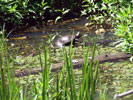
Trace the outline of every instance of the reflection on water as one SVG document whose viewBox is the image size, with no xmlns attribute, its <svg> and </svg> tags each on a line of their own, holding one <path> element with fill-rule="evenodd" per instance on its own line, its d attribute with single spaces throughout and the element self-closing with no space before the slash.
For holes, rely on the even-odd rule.
<svg viewBox="0 0 133 100">
<path fill-rule="evenodd" d="M 73 34 L 71 33 L 75 32 L 73 33 L 80 32 L 82 34 L 86 34 L 87 36 L 85 38 L 86 41 L 89 42 L 93 41 L 94 38 L 96 38 L 99 40 L 97 41 L 102 40 L 109 40 L 113 38 L 114 36 L 110 29 L 108 29 L 108 25 L 105 33 L 101 35 L 97 35 L 95 34 L 96 28 L 93 24 L 93 26 L 90 26 L 86 27 L 85 24 L 90 22 L 88 21 L 90 20 L 88 20 L 84 18 L 79 18 L 81 19 L 77 19 L 73 21 L 63 23 L 60 25 L 56 24 L 58 25 L 50 25 L 38 27 L 34 26 L 30 28 L 26 29 L 21 32 L 19 32 L 16 34 L 10 34 L 8 43 L 10 47 L 10 45 L 16 45 L 12 48 L 16 47 L 19 48 L 21 48 L 21 52 L 22 51 L 23 51 L 22 49 L 25 49 L 24 51 L 26 51 L 27 47 L 26 49 L 25 46 L 28 46 L 28 48 L 33 48 L 35 49 L 39 47 L 40 45 L 40 44 L 45 46 L 45 45 L 49 46 L 48 41 L 50 37 L 50 33 L 53 37 L 53 35 L 57 35 L 55 34 L 57 33 L 61 35 Z M 81 41 L 83 40 L 81 37 Z M 106 26 L 105 24 L 104 26 Z"/>
</svg>

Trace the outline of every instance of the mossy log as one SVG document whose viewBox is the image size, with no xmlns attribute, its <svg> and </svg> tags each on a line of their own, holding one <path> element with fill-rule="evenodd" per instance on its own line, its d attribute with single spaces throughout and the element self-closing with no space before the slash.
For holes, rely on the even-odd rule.
<svg viewBox="0 0 133 100">
<path fill-rule="evenodd" d="M 119 53 L 115 54 L 109 54 L 99 55 L 94 57 L 94 62 L 99 61 L 99 63 L 110 62 L 116 62 L 123 61 L 129 59 L 132 55 L 131 54 L 123 53 Z M 16 69 L 15 76 L 16 77 L 20 77 L 27 76 L 31 74 L 38 74 L 42 71 L 41 68 L 42 67 L 38 67 L 36 68 L 30 68 L 32 69 L 28 68 L 24 69 L 21 71 L 17 71 Z M 82 68 L 82 65 L 84 61 L 83 59 L 76 59 L 76 61 L 77 62 L 73 63 L 73 68 L 75 69 Z M 55 63 L 57 64 L 52 64 L 52 68 L 53 67 L 51 71 L 53 72 L 57 72 L 56 71 L 61 69 L 63 65 L 63 63 Z M 91 59 L 89 57 L 88 64 L 89 64 Z"/>
</svg>

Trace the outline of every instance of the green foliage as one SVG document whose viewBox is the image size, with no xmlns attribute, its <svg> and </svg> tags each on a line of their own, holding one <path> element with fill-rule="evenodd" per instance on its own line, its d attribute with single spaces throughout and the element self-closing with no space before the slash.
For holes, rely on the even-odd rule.
<svg viewBox="0 0 133 100">
<path fill-rule="evenodd" d="M 15 75 L 15 68 L 13 67 L 14 68 L 11 73 L 10 68 L 11 64 L 14 65 L 14 62 L 13 61 L 10 63 L 8 55 L 7 48 L 6 40 L 4 38 L 4 30 L 2 30 L 3 34 L 2 32 L 3 35 L 1 40 L 0 41 L 0 46 L 1 44 L 0 49 L 0 79 L 1 77 L 0 82 L 0 100 L 16 100 L 25 99 L 23 95 L 23 90 L 21 86 L 17 85 L 16 81 L 15 80 L 14 73 Z"/>
<path fill-rule="evenodd" d="M 51 72 L 50 62 L 51 62 L 48 57 L 47 59 L 49 52 L 48 54 L 48 50 L 46 47 L 44 50 L 45 64 L 44 62 L 45 67 L 45 71 L 43 68 L 42 71 L 42 82 L 38 80 L 35 80 L 31 92 L 32 90 L 32 94 L 34 98 L 35 97 L 34 99 L 41 99 L 46 100 L 50 99 L 63 100 L 71 100 L 69 99 L 78 100 L 94 100 L 94 97 L 96 88 L 98 69 L 98 62 L 94 63 L 93 61 L 94 57 L 96 44 L 94 46 L 93 50 L 94 50 L 92 54 L 92 58 L 90 63 L 88 66 L 88 51 L 89 49 L 85 52 L 87 55 L 85 54 L 84 55 L 84 62 L 82 72 L 82 77 L 83 78 L 79 79 L 79 83 L 76 82 L 75 73 L 73 68 L 72 59 L 72 43 L 71 46 L 69 49 L 69 53 L 67 53 L 65 48 L 63 49 L 64 61 L 65 62 L 61 71 L 57 71 L 55 75 L 50 79 L 50 76 L 49 76 Z M 41 60 L 41 55 L 40 57 L 41 65 L 42 67 L 43 63 Z M 96 65 L 96 67 L 93 71 L 93 66 Z"/>
<path fill-rule="evenodd" d="M 124 7 L 120 9 L 120 11 L 116 13 L 116 20 L 117 20 L 115 24 L 116 24 L 115 29 L 116 35 L 120 36 L 121 37 L 123 38 L 120 40 L 121 42 L 118 46 L 122 47 L 122 51 L 123 50 L 132 54 L 133 54 L 133 10 L 131 6 L 132 5 L 128 5 L 128 7 Z"/>
<path fill-rule="evenodd" d="M 113 21 L 111 20 L 115 19 L 116 14 L 119 10 L 121 8 L 124 6 L 124 7 L 128 7 L 128 4 L 131 4 L 131 0 L 126 1 L 120 0 L 84 0 L 83 3 L 83 5 L 81 5 L 85 8 L 82 10 L 82 15 L 88 15 L 89 19 L 91 17 L 92 20 L 97 20 L 95 21 L 104 20 L 100 22 L 102 22 L 106 19 L 110 20 L 108 21 Z"/>
<path fill-rule="evenodd" d="M 4 36 L 1 37 L 3 37 L 1 41 L 0 42 L 1 47 L 0 48 L 0 74 L 1 78 L 0 83 L 0 100 L 28 100 L 31 98 L 34 100 L 46 100 L 51 99 L 62 100 L 67 99 L 65 100 L 75 99 L 73 100 L 81 99 L 94 100 L 95 90 L 97 89 L 95 89 L 97 81 L 98 67 L 99 66 L 98 62 L 93 63 L 94 56 L 95 54 L 96 42 L 95 42 L 93 50 L 92 57 L 90 64 L 88 66 L 88 58 L 89 52 L 88 54 L 89 48 L 88 46 L 88 48 L 84 55 L 84 62 L 82 72 L 82 77 L 79 81 L 78 85 L 77 85 L 75 76 L 76 77 L 73 67 L 72 60 L 73 56 L 72 51 L 72 42 L 68 52 L 67 54 L 65 48 L 63 49 L 64 61 L 65 62 L 61 71 L 60 72 L 58 71 L 57 70 L 56 75 L 51 77 L 51 58 L 50 49 L 49 51 L 47 47 L 44 48 L 44 62 L 42 59 L 41 53 L 39 58 L 40 60 L 40 65 L 42 69 L 42 76 L 40 80 L 36 79 L 33 84 L 29 89 L 29 82 L 27 78 L 27 82 L 24 87 L 20 84 L 17 83 L 15 79 L 15 67 L 14 60 L 8 56 L 6 41 L 5 42 Z M 12 71 L 10 67 L 12 64 L 13 66 Z M 93 67 L 93 66 L 95 66 L 94 70 Z M 4 35 L 4 31 L 2 31 L 3 33 Z"/>
<path fill-rule="evenodd" d="M 41 24 L 46 21 L 52 18 L 53 19 L 57 18 L 58 19 L 60 18 L 56 16 L 64 17 L 62 16 L 67 13 L 68 13 L 68 9 L 71 9 L 71 14 L 74 10 L 76 6 L 77 9 L 78 5 L 79 7 L 81 3 L 80 1 L 82 0 L 75 1 L 77 0 L 57 0 L 59 1 L 53 0 L 1 0 L 0 3 L 0 20 L 0 26 L 1 28 L 4 23 L 6 24 L 6 29 L 10 29 L 11 28 L 29 24 L 30 25 Z"/>
<path fill-rule="evenodd" d="M 70 9 L 65 10 L 64 7 L 62 10 L 58 9 L 54 11 L 59 12 L 63 15 L 59 16 L 57 16 L 55 20 L 55 24 L 59 19 L 63 18 L 62 19 L 64 18 L 62 17 L 70 11 Z"/>
<path fill-rule="evenodd" d="M 24 24 L 30 23 L 32 24 L 31 22 L 33 21 L 34 22 L 40 19 L 43 20 L 44 18 L 44 16 L 43 16 L 47 8 L 48 8 L 50 7 L 46 4 L 48 3 L 43 0 L 36 1 L 32 0 L 9 0 L 11 1 L 7 0 L 9 1 L 5 0 L 1 0 L 3 1 L 0 1 L 0 9 L 1 17 L 0 15 L 1 23 L 0 23 L 1 25 L 5 23 L 6 25 L 7 23 L 8 27 L 11 27 Z"/>
<path fill-rule="evenodd" d="M 83 3 L 83 7 L 85 7 L 82 12 L 82 15 L 89 15 L 89 18 L 93 21 L 94 21 L 98 24 L 102 24 L 105 20 L 111 22 L 113 26 L 114 24 L 115 30 L 115 34 L 123 38 L 119 41 L 117 42 L 122 42 L 118 45 L 122 47 L 122 51 L 123 50 L 132 54 L 133 54 L 133 24 L 133 6 L 132 8 L 133 2 L 130 0 L 84 0 Z"/>
</svg>

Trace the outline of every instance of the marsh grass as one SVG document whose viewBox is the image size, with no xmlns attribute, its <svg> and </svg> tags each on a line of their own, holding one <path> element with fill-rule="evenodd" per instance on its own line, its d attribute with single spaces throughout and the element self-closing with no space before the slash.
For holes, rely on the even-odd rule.
<svg viewBox="0 0 133 100">
<path fill-rule="evenodd" d="M 73 57 L 72 50 L 72 43 L 70 47 L 69 46 L 69 51 L 66 51 L 65 47 L 64 49 L 63 47 L 64 63 L 62 70 L 61 71 L 57 71 L 53 77 L 51 78 L 50 79 L 51 69 L 51 56 L 47 56 L 49 55 L 48 49 L 46 46 L 44 49 L 44 56 L 45 60 L 43 61 L 40 53 L 40 62 L 41 66 L 45 66 L 46 67 L 42 67 L 42 82 L 40 86 L 34 85 L 34 88 L 31 89 L 35 90 L 40 88 L 40 89 L 37 95 L 38 98 L 44 100 L 52 99 L 61 100 L 70 100 L 68 99 L 77 100 L 94 100 L 95 93 L 97 80 L 98 70 L 99 63 L 97 62 L 94 63 L 93 61 L 95 53 L 96 44 L 95 42 L 93 49 L 92 58 L 90 63 L 88 66 L 88 54 L 89 46 L 87 49 L 86 53 L 84 56 L 84 63 L 83 65 L 81 79 L 80 78 L 78 79 L 75 78 L 76 76 L 75 72 L 73 68 L 73 64 L 72 61 Z M 34 84 L 36 84 L 40 83 L 40 81 L 35 81 Z M 95 66 L 95 68 L 92 67 Z M 85 50 L 85 47 L 84 48 Z M 67 53 L 68 52 L 70 53 Z"/>
<path fill-rule="evenodd" d="M 35 78 L 33 84 L 29 87 L 30 82 L 29 84 L 28 78 L 25 85 L 24 86 L 15 81 L 15 68 L 14 61 L 11 57 L 8 57 L 8 50 L 6 42 L 3 35 L 3 37 L 0 42 L 1 45 L 0 50 L 0 73 L 1 77 L 0 84 L 0 100 L 28 100 L 32 98 L 34 100 L 55 100 L 53 99 L 60 100 L 94 100 L 95 93 L 97 80 L 98 71 L 99 63 L 97 62 L 93 62 L 95 53 L 96 43 L 96 41 L 94 45 L 91 61 L 88 65 L 88 57 L 89 47 L 89 45 L 85 51 L 86 47 L 84 45 L 83 49 L 84 47 L 84 62 L 83 64 L 81 78 L 77 79 L 76 80 L 76 75 L 74 70 L 73 68 L 73 64 L 72 43 L 67 52 L 65 48 L 63 48 L 63 50 L 64 64 L 62 69 L 59 71 L 57 71 L 55 75 L 51 76 L 51 68 L 52 68 L 50 49 L 49 51 L 48 47 L 44 47 L 44 53 L 43 51 L 44 57 L 44 61 L 42 58 L 41 53 L 39 54 L 40 64 L 40 65 L 42 69 L 42 76 L 40 80 Z M 13 70 L 9 70 L 12 68 L 10 68 L 11 64 L 13 66 Z M 12 59 L 12 60 L 9 61 L 9 59 Z M 4 29 L 3 32 L 4 34 Z"/>
<path fill-rule="evenodd" d="M 0 83 L 0 100 L 20 100 L 19 97 L 20 99 L 20 95 L 18 94 L 22 94 L 21 90 L 23 89 L 19 86 L 17 86 L 14 75 L 15 72 L 14 72 L 13 71 L 11 76 L 10 65 L 13 64 L 13 63 L 14 62 L 10 63 L 8 55 L 6 40 L 4 37 L 4 29 L 1 31 L 3 32 L 2 39 L 0 41 L 0 74 L 1 78 Z M 14 71 L 16 69 L 12 70 Z"/>
</svg>

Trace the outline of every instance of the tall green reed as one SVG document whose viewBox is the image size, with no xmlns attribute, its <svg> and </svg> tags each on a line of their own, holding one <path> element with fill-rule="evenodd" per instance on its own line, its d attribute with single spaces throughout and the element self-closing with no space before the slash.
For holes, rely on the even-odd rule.
<svg viewBox="0 0 133 100">
<path fill-rule="evenodd" d="M 35 100 L 37 99 L 44 100 L 54 99 L 59 100 L 71 100 L 69 99 L 76 100 L 94 100 L 94 97 L 96 88 L 98 68 L 98 62 L 93 63 L 95 53 L 96 43 L 94 44 L 92 56 L 90 63 L 89 65 L 88 62 L 88 57 L 89 47 L 87 47 L 87 51 L 84 54 L 84 62 L 82 68 L 82 75 L 81 73 L 82 78 L 77 80 L 79 83 L 78 84 L 75 77 L 77 77 L 73 68 L 73 61 L 72 46 L 72 42 L 71 45 L 68 51 L 64 48 L 63 47 L 64 63 L 62 70 L 56 72 L 56 74 L 51 77 L 51 64 L 52 66 L 51 59 L 51 51 L 46 46 L 44 49 L 44 60 L 43 60 L 40 52 L 40 58 L 39 56 L 40 61 L 40 65 L 42 69 L 42 82 L 38 79 L 34 80 L 32 89 L 29 90 L 32 92 L 31 96 L 28 95 L 29 92 L 27 90 L 28 85 L 25 86 L 25 90 L 22 85 L 18 84 L 17 83 L 15 79 L 15 68 L 13 58 L 11 63 L 8 54 L 8 47 L 5 40 L 4 39 L 4 35 L 3 38 L 0 42 L 1 45 L 0 50 L 0 73 L 1 77 L 0 84 L 0 100 L 27 100 L 32 97 Z M 13 69 L 12 71 L 10 67 L 12 63 L 13 67 Z M 83 47 L 84 51 L 85 51 L 86 47 Z M 30 84 L 27 80 L 27 83 L 25 84 Z M 93 67 L 93 66 L 95 66 L 94 70 Z"/>
<path fill-rule="evenodd" d="M 23 100 L 21 99 L 26 100 L 26 96 L 24 96 L 24 92 L 22 86 L 17 85 L 17 83 L 15 79 L 15 70 L 14 61 L 13 59 L 9 57 L 8 51 L 8 47 L 6 41 L 6 39 L 4 35 L 5 33 L 4 29 L 3 27 L 2 33 L 2 37 L 0 41 L 0 79 L 1 77 L 0 84 L 0 100 Z M 12 65 L 12 69 L 11 67 Z"/>
<path fill-rule="evenodd" d="M 68 51 L 64 48 L 63 49 L 64 63 L 64 64 L 61 71 L 58 70 L 54 76 L 52 75 L 54 77 L 51 77 L 51 59 L 49 55 L 48 49 L 46 46 L 44 49 L 44 56 L 45 60 L 43 61 L 40 53 L 40 64 L 42 67 L 42 85 L 38 88 L 37 83 L 38 85 L 37 81 L 34 86 L 35 89 L 38 89 L 42 92 L 37 93 L 39 99 L 46 100 L 52 99 L 61 100 L 70 100 L 68 99 L 75 100 L 94 100 L 95 93 L 97 80 L 98 68 L 99 64 L 98 62 L 94 62 L 94 58 L 96 45 L 96 41 L 93 48 L 93 50 L 92 57 L 90 62 L 88 65 L 88 57 L 89 47 L 87 47 L 87 50 L 84 55 L 84 62 L 82 68 L 82 79 L 77 79 L 80 81 L 77 84 L 75 72 L 73 68 L 73 64 L 72 43 Z M 43 67 L 43 63 L 44 61 L 44 65 Z M 40 95 L 39 93 L 40 93 L 42 94 Z M 84 49 L 85 51 L 85 46 Z"/>
</svg>

